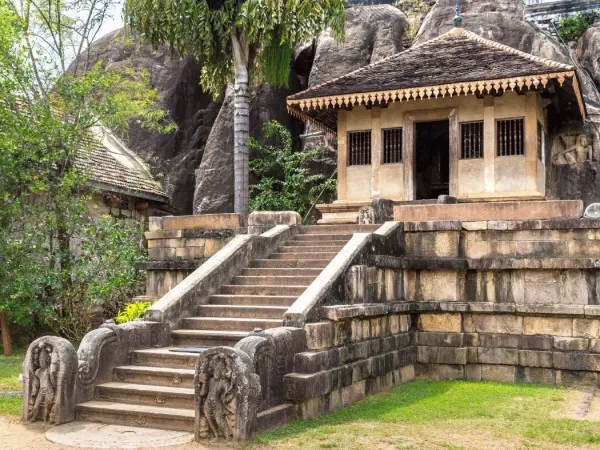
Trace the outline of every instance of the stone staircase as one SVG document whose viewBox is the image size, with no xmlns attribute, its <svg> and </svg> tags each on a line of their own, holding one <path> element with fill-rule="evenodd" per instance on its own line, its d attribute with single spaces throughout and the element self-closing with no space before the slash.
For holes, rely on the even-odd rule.
<svg viewBox="0 0 600 450">
<path fill-rule="evenodd" d="M 194 376 L 197 353 L 184 352 L 186 348 L 195 347 L 233 346 L 255 329 L 267 329 L 283 326 L 283 315 L 345 245 L 355 232 L 374 232 L 380 225 L 320 225 L 301 227 L 300 233 L 280 247 L 266 259 L 256 259 L 227 285 L 223 285 L 218 293 L 210 297 L 208 303 L 197 307 L 196 315 L 182 320 L 182 328 L 172 331 L 172 347 L 138 350 L 132 354 L 131 365 L 114 368 L 114 380 L 97 386 L 93 400 L 77 405 L 77 418 L 81 420 L 184 431 L 194 431 Z"/>
</svg>

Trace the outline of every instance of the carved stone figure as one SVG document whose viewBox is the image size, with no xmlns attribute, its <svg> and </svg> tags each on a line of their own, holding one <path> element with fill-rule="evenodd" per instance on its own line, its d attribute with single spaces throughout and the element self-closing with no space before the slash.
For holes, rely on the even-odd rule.
<svg viewBox="0 0 600 450">
<path fill-rule="evenodd" d="M 366 225 L 375 224 L 375 214 L 374 209 L 370 206 L 364 206 L 360 208 L 358 218 L 358 224 L 361 225 Z"/>
<path fill-rule="evenodd" d="M 564 150 L 560 151 L 554 155 L 553 162 L 556 165 L 560 165 L 580 163 L 593 160 L 593 148 L 591 140 L 586 134 L 579 134 L 576 138 L 575 144 L 571 146 L 568 145 L 564 137 L 560 135 L 560 139 L 564 146 Z"/>
<path fill-rule="evenodd" d="M 204 351 L 197 362 L 195 379 L 196 401 L 196 416 L 195 431 L 197 440 L 215 440 L 238 441 L 247 440 L 256 430 L 256 416 L 260 391 L 260 385 L 259 378 L 254 372 L 253 362 L 247 354 L 238 349 L 225 347 L 217 347 Z"/>
<path fill-rule="evenodd" d="M 52 424 L 56 425 L 74 420 L 75 410 L 75 387 L 78 361 L 76 352 L 71 344 L 64 339 L 50 336 L 38 339 L 31 344 L 28 350 L 24 365 L 23 422 L 28 423 L 40 420 L 46 425 Z"/>
</svg>

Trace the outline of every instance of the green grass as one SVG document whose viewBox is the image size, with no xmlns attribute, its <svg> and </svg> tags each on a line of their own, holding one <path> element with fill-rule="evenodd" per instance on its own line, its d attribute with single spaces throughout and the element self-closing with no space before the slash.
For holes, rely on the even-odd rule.
<svg viewBox="0 0 600 450">
<path fill-rule="evenodd" d="M 374 448 L 428 448 L 428 442 L 435 448 L 488 448 L 498 444 L 497 440 L 509 441 L 520 447 L 550 448 L 544 444 L 553 443 L 554 447 L 566 445 L 600 444 L 600 423 L 564 418 L 570 412 L 564 401 L 573 391 L 556 387 L 512 384 L 449 381 L 445 382 L 417 382 L 399 387 L 390 393 L 370 397 L 352 406 L 312 420 L 294 422 L 277 430 L 259 436 L 249 445 L 258 448 L 265 445 L 271 448 L 363 448 L 372 444 Z M 470 434 L 475 442 L 469 442 Z"/>
<path fill-rule="evenodd" d="M 19 374 L 22 373 L 23 354 L 18 354 L 14 356 L 6 356 L 0 355 L 0 392 L 18 392 L 22 390 L 22 384 L 19 380 Z M 0 415 L 20 415 L 21 407 L 22 403 L 21 398 L 0 397 Z"/>
</svg>

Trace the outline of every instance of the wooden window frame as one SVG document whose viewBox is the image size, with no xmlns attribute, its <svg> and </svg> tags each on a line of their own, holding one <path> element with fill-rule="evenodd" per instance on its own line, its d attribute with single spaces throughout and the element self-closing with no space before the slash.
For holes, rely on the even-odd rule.
<svg viewBox="0 0 600 450">
<path fill-rule="evenodd" d="M 383 128 L 381 131 L 382 141 L 381 139 L 382 151 L 382 156 L 381 160 L 383 165 L 396 164 L 401 164 L 404 162 L 403 147 L 404 135 L 404 131 L 403 127 L 391 127 L 387 128 Z M 388 161 L 386 155 L 387 157 L 386 141 L 385 136 L 388 131 L 399 131 L 400 135 L 399 144 L 397 141 L 396 145 L 399 146 L 399 151 L 391 152 L 400 158 L 396 161 Z"/>
<path fill-rule="evenodd" d="M 346 164 L 348 167 L 363 166 L 368 166 L 372 165 L 373 157 L 372 159 L 373 153 L 372 130 L 353 130 L 347 132 L 347 153 Z M 359 155 L 353 158 L 352 135 L 357 135 L 359 134 L 368 134 L 369 139 L 365 140 L 365 143 L 368 143 L 367 154 L 365 155 Z"/>
<path fill-rule="evenodd" d="M 474 121 L 460 122 L 460 127 L 459 134 L 460 139 L 459 150 L 459 160 L 471 160 L 484 159 L 485 147 L 485 127 L 484 120 L 478 120 Z M 464 146 L 465 142 L 463 131 L 463 126 L 471 125 L 476 124 L 480 125 L 480 143 L 478 151 L 477 156 L 465 156 L 467 153 Z M 475 152 L 472 148 L 470 154 L 475 154 Z"/>
<path fill-rule="evenodd" d="M 522 157 L 526 156 L 526 148 L 527 142 L 525 134 L 526 132 L 526 118 L 523 116 L 516 116 L 518 117 L 502 118 L 496 119 L 495 124 L 496 153 L 495 157 L 499 158 L 512 157 Z M 500 141 L 500 134 L 499 124 L 502 122 L 509 122 L 512 121 L 521 121 L 522 123 L 520 140 L 521 152 L 516 154 L 501 154 L 502 148 Z"/>
</svg>

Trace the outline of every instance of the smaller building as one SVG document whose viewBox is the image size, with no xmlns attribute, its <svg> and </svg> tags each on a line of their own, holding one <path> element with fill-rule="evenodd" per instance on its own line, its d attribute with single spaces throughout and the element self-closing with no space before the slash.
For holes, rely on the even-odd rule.
<svg viewBox="0 0 600 450">
<path fill-rule="evenodd" d="M 146 164 L 115 135 L 107 129 L 102 127 L 95 130 L 98 143 L 93 145 L 77 154 L 76 166 L 89 175 L 89 185 L 94 190 L 91 202 L 92 210 L 100 214 L 105 214 L 120 218 L 141 220 L 146 221 L 149 216 L 159 216 L 172 213 L 168 205 L 169 197 L 163 190 L 161 185 L 151 174 Z"/>
<path fill-rule="evenodd" d="M 378 62 L 288 97 L 288 109 L 291 114 L 337 138 L 338 154 L 338 182 L 337 201 L 332 205 L 321 206 L 320 210 L 354 222 L 359 207 L 379 197 L 399 202 L 434 201 L 441 195 L 450 195 L 462 201 L 546 200 L 546 165 L 550 163 L 546 150 L 546 138 L 549 127 L 568 120 L 583 121 L 587 115 L 575 67 L 534 56 L 483 38 L 462 28 L 458 19 L 457 27 L 445 34 Z"/>
</svg>

